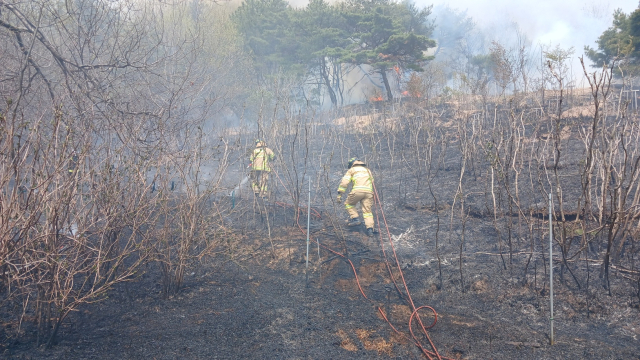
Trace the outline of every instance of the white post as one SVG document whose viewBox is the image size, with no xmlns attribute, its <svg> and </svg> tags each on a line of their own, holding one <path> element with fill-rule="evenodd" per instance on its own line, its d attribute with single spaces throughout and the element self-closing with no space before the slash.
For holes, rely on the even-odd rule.
<svg viewBox="0 0 640 360">
<path fill-rule="evenodd" d="M 310 232 L 310 212 L 311 190 L 311 181 L 309 176 L 308 204 L 307 229 L 306 248 L 306 267 L 305 271 L 306 277 L 306 284 L 308 287 L 308 274 L 309 254 Z"/>
<path fill-rule="evenodd" d="M 553 236 L 552 213 L 552 205 L 553 207 L 551 191 L 549 194 L 549 232 L 550 230 L 549 239 L 549 264 L 550 272 L 549 270 L 550 278 L 550 345 L 554 345 L 554 315 L 553 292 L 553 254 L 552 250 L 553 240 L 552 242 Z"/>
</svg>

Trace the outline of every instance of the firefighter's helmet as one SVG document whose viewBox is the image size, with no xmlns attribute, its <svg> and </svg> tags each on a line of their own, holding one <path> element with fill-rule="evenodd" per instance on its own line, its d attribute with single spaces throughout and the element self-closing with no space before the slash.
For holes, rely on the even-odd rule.
<svg viewBox="0 0 640 360">
<path fill-rule="evenodd" d="M 266 146 L 266 143 L 260 139 L 256 139 L 255 142 L 255 146 L 257 147 L 261 147 Z"/>
<path fill-rule="evenodd" d="M 356 157 L 351 157 L 353 158 L 349 159 L 348 164 L 348 168 L 351 168 L 353 166 L 354 162 L 359 161 L 360 160 Z"/>
</svg>

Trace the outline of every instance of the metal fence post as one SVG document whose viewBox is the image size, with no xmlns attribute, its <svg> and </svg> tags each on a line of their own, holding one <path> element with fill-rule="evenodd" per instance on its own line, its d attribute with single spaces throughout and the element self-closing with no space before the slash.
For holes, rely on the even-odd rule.
<svg viewBox="0 0 640 360">
<path fill-rule="evenodd" d="M 549 195 L 549 264 L 550 272 L 549 270 L 550 278 L 550 345 L 554 345 L 554 302 L 553 297 L 554 295 L 553 290 L 553 254 L 552 250 L 553 240 L 552 242 L 553 236 L 552 213 L 552 205 L 553 207 L 552 199 L 552 195 L 550 190 Z"/>
<path fill-rule="evenodd" d="M 311 192 L 311 181 L 309 176 L 308 205 L 307 227 L 306 249 L 306 267 L 305 271 L 306 277 L 306 286 L 308 286 L 308 274 L 309 254 L 310 232 L 310 214 Z"/>
</svg>

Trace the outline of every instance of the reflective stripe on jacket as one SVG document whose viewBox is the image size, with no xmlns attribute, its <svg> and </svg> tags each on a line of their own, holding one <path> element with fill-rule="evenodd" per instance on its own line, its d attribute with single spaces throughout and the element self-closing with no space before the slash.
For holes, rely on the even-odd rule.
<svg viewBox="0 0 640 360">
<path fill-rule="evenodd" d="M 350 169 L 346 172 L 341 181 L 339 185 L 338 192 L 341 193 L 345 192 L 350 182 L 352 183 L 352 188 L 351 192 L 368 192 L 373 193 L 373 178 L 371 172 L 365 167 L 363 162 L 357 160 Z"/>
<path fill-rule="evenodd" d="M 266 147 L 259 147 L 253 150 L 250 160 L 252 163 L 252 169 L 262 171 L 271 171 L 269 164 L 274 158 L 274 154 L 272 150 Z"/>
</svg>

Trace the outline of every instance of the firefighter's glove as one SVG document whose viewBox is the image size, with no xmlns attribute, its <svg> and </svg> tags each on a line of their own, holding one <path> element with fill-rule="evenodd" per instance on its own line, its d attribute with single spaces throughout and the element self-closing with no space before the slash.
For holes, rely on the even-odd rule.
<svg viewBox="0 0 640 360">
<path fill-rule="evenodd" d="M 338 204 L 342 202 L 342 195 L 343 194 L 339 193 L 336 198 L 336 200 Z"/>
</svg>

